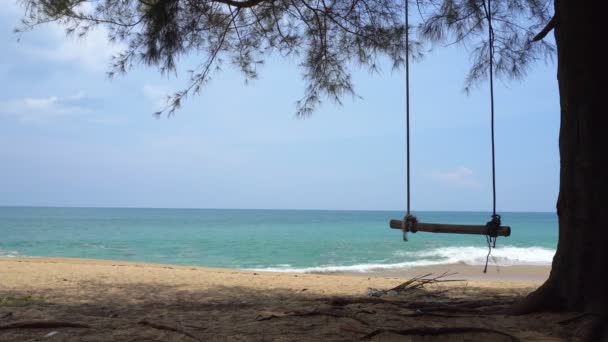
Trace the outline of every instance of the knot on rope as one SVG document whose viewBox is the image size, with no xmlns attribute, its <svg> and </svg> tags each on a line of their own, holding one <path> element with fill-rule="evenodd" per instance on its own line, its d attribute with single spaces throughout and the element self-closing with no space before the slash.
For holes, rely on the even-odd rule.
<svg viewBox="0 0 608 342">
<path fill-rule="evenodd" d="M 486 257 L 486 261 L 483 273 L 487 273 L 487 268 L 492 249 L 496 247 L 496 242 L 498 235 L 498 231 L 501 225 L 501 216 L 497 214 L 493 214 L 490 221 L 486 223 L 486 238 L 488 246 L 488 253 Z"/>
<path fill-rule="evenodd" d="M 490 237 L 495 239 L 498 235 L 498 231 L 501 225 L 501 216 L 497 214 L 493 214 L 490 221 L 486 223 L 487 230 L 487 234 L 486 235 Z"/>
<path fill-rule="evenodd" d="M 407 234 L 407 232 L 417 233 L 416 224 L 418 222 L 416 217 L 410 214 L 409 214 L 404 217 L 402 231 L 403 229 L 403 239 L 404 241 L 408 241 Z"/>
</svg>

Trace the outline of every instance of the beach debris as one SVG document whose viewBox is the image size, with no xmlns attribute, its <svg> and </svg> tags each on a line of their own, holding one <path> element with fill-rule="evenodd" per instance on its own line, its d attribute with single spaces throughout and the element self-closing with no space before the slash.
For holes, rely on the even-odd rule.
<svg viewBox="0 0 608 342">
<path fill-rule="evenodd" d="M 197 341 L 203 341 L 200 339 L 196 336 L 188 332 L 183 329 L 176 327 L 158 323 L 149 321 L 147 320 L 139 320 L 138 324 L 151 327 L 158 330 L 162 330 L 169 331 L 181 334 L 191 338 Z"/>
<path fill-rule="evenodd" d="M 44 335 L 45 338 L 51 337 L 57 334 L 59 332 L 57 331 L 53 331 L 51 332 L 47 333 L 49 334 Z"/>
<path fill-rule="evenodd" d="M 401 293 L 404 292 L 421 289 L 427 285 L 445 282 L 453 282 L 464 281 L 457 279 L 445 279 L 446 277 L 450 277 L 456 275 L 457 273 L 445 272 L 437 276 L 431 277 L 433 273 L 428 273 L 420 276 L 416 276 L 401 284 L 393 288 L 387 290 L 371 288 L 368 288 L 368 296 L 375 297 L 380 297 L 384 295 L 392 296 L 396 296 Z"/>
<path fill-rule="evenodd" d="M 82 323 L 68 322 L 63 321 L 41 320 L 33 320 L 29 321 L 21 321 L 4 324 L 0 326 L 0 330 L 17 329 L 23 328 L 23 329 L 46 328 L 90 328 L 90 326 L 86 324 Z"/>
</svg>

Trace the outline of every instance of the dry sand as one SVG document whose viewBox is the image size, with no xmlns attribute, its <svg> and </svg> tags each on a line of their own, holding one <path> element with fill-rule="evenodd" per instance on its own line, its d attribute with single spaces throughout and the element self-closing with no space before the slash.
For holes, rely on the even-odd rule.
<svg viewBox="0 0 608 342">
<path fill-rule="evenodd" d="M 483 268 L 460 265 L 450 265 L 410 270 L 393 270 L 380 273 L 349 275 L 331 275 L 253 272 L 222 269 L 95 260 L 55 258 L 0 258 L 0 341 L 284 341 L 348 341 L 361 339 L 395 341 L 457 340 L 478 341 L 522 340 L 558 341 L 575 337 L 573 326 L 557 323 L 575 314 L 536 314 L 532 316 L 508 316 L 503 313 L 510 303 L 521 298 L 538 286 L 548 273 L 548 268 L 489 268 L 488 281 L 477 280 Z M 388 290 L 402 283 L 414 274 L 440 274 L 448 270 L 459 274 L 453 277 L 476 280 L 431 284 L 422 289 L 394 292 L 378 297 L 368 297 L 368 288 Z M 57 321 L 58 327 L 36 328 L 19 327 L 21 323 L 39 325 L 50 320 Z M 88 327 L 60 327 L 61 323 L 80 323 Z"/>
</svg>

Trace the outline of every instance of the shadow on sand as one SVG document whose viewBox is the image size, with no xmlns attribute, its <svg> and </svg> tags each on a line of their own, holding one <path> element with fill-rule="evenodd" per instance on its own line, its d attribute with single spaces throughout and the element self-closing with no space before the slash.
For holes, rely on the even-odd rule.
<svg viewBox="0 0 608 342">
<path fill-rule="evenodd" d="M 307 293 L 306 288 L 297 291 L 284 289 L 258 290 L 246 287 L 215 287 L 205 290 L 183 290 L 176 286 L 145 284 L 108 285 L 94 282 L 80 282 L 69 288 L 38 290 L 34 293 L 14 291 L 10 292 L 0 290 L 0 298 L 13 298 L 0 304 L 0 341 L 344 341 L 365 340 L 388 341 L 495 341 L 562 340 L 576 337 L 572 327 L 561 321 L 573 315 L 541 314 L 530 316 L 511 316 L 504 314 L 509 305 L 526 294 L 527 290 L 497 290 L 465 287 L 438 287 L 431 289 L 419 289 L 377 297 L 334 297 Z M 87 327 L 76 327 L 79 323 Z"/>
</svg>

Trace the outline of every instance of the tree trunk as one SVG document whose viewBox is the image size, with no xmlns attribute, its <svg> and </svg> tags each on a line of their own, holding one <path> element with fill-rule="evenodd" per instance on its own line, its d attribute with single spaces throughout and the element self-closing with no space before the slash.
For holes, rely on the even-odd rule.
<svg viewBox="0 0 608 342">
<path fill-rule="evenodd" d="M 608 57 L 602 50 L 606 49 L 605 20 L 606 14 L 606 0 L 581 1 L 577 0 L 555 0 L 555 7 L 557 18 L 555 33 L 558 56 L 558 79 L 560 95 L 561 123 L 559 143 L 561 163 L 560 184 L 557 212 L 559 220 L 559 241 L 550 276 L 546 283 L 531 295 L 516 309 L 521 313 L 548 310 L 563 310 L 597 313 L 605 318 L 608 311 L 608 116 L 606 108 L 608 99 L 606 67 Z"/>
</svg>

